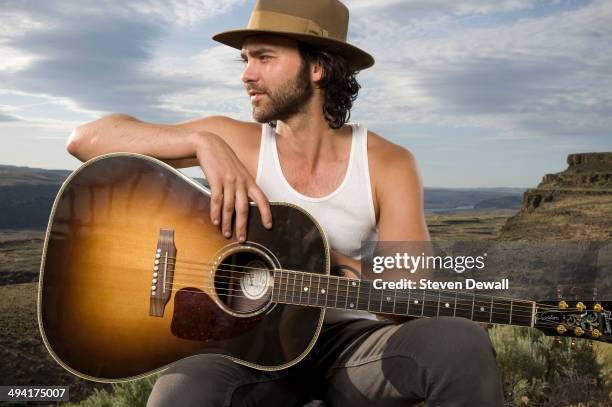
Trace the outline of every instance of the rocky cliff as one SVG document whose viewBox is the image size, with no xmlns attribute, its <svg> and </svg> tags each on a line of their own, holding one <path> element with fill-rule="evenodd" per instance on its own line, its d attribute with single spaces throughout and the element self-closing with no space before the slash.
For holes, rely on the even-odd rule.
<svg viewBox="0 0 612 407">
<path fill-rule="evenodd" d="M 572 154 L 567 157 L 568 168 L 563 172 L 545 175 L 537 188 L 527 190 L 523 196 L 522 207 L 518 214 L 510 218 L 502 228 L 499 238 L 505 240 L 608 240 L 612 239 L 612 152 L 590 153 Z"/>
</svg>

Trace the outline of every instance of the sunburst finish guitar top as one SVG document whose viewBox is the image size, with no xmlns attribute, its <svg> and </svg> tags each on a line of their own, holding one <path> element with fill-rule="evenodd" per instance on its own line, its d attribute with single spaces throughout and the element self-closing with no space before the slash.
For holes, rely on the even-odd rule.
<svg viewBox="0 0 612 407">
<path fill-rule="evenodd" d="M 272 203 L 273 230 L 262 227 L 257 208 L 251 207 L 245 245 L 224 237 L 210 221 L 210 192 L 167 165 L 151 158 L 133 154 L 114 154 L 90 161 L 70 176 L 63 186 L 54 204 L 45 242 L 39 292 L 39 322 L 46 345 L 58 362 L 74 373 L 90 379 L 111 381 L 148 375 L 181 358 L 200 353 L 224 354 L 244 364 L 265 369 L 279 369 L 298 362 L 312 347 L 322 324 L 324 309 L 270 302 L 275 268 L 284 268 L 324 274 L 329 273 L 329 249 L 323 231 L 309 214 L 290 204 Z"/>
</svg>

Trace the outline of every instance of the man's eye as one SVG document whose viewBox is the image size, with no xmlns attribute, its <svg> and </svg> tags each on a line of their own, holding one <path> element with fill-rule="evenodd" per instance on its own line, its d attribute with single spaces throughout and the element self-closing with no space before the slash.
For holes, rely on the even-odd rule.
<svg viewBox="0 0 612 407">
<path fill-rule="evenodd" d="M 263 55 L 258 58 L 262 61 L 266 61 L 270 59 L 269 56 L 265 55 Z"/>
</svg>

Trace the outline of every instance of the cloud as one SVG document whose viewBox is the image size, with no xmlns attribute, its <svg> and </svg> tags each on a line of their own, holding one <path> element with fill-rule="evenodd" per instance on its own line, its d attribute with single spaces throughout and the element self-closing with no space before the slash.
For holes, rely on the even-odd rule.
<svg viewBox="0 0 612 407">
<path fill-rule="evenodd" d="M 376 24 L 367 27 L 364 45 L 381 50 L 377 64 L 373 70 L 364 72 L 362 77 L 376 83 L 376 90 L 368 95 L 361 108 L 371 119 L 408 123 L 430 123 L 487 128 L 504 132 L 551 136 L 608 135 L 612 125 L 612 72 L 609 68 L 612 64 L 612 25 L 612 5 L 608 2 L 595 2 L 576 10 L 553 12 L 546 16 L 526 17 L 493 26 L 464 26 L 456 22 L 438 30 L 429 26 L 428 36 L 424 37 L 412 26 L 384 28 L 382 35 Z M 394 3 L 378 15 L 375 5 L 371 10 L 374 21 L 398 6 Z M 389 47 L 376 47 L 372 41 L 380 41 L 381 34 Z M 410 7 L 406 6 L 404 12 L 410 14 Z"/>
<path fill-rule="evenodd" d="M 214 76 L 207 78 L 195 75 L 195 70 L 185 74 L 166 73 L 154 67 L 156 44 L 174 27 L 191 25 L 224 13 L 243 1 L 218 2 L 206 1 L 172 2 L 145 1 L 124 3 L 76 2 L 49 3 L 27 2 L 9 2 L 4 5 L 0 17 L 8 16 L 6 21 L 16 27 L 13 32 L 10 28 L 2 31 L 0 55 L 13 62 L 4 69 L 0 66 L 0 79 L 7 88 L 29 93 L 68 99 L 94 114 L 117 111 L 129 113 L 144 119 L 165 122 L 187 118 L 181 110 L 169 111 L 164 99 L 218 82 Z"/>
<path fill-rule="evenodd" d="M 15 122 L 20 120 L 16 117 L 12 115 L 4 113 L 1 109 L 0 111 L 0 123 L 7 122 Z"/>
</svg>

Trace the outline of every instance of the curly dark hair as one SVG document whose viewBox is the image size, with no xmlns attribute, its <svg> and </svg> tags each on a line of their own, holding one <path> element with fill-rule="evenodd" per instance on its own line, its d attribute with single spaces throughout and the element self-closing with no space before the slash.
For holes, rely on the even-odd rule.
<svg viewBox="0 0 612 407">
<path fill-rule="evenodd" d="M 325 91 L 325 99 L 323 107 L 323 113 L 330 127 L 336 129 L 342 127 L 349 119 L 352 106 L 357 97 L 360 86 L 356 78 L 358 72 L 352 69 L 346 59 L 339 54 L 316 48 L 300 41 L 298 47 L 301 56 L 305 63 L 319 62 L 323 69 L 324 73 L 322 78 L 316 83 L 317 87 Z"/>
</svg>

